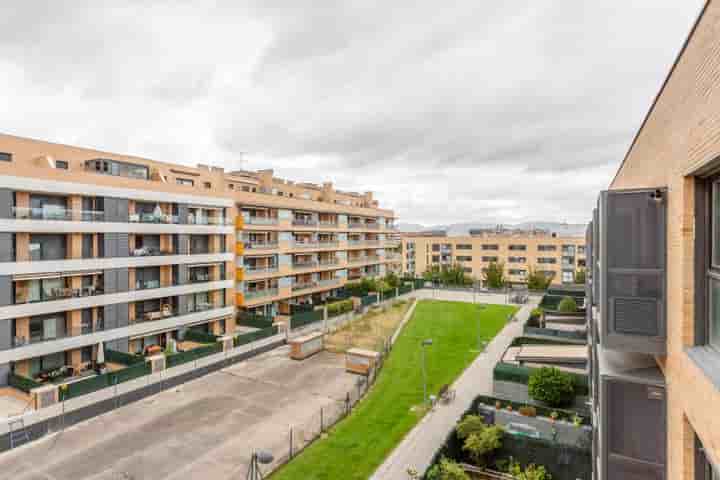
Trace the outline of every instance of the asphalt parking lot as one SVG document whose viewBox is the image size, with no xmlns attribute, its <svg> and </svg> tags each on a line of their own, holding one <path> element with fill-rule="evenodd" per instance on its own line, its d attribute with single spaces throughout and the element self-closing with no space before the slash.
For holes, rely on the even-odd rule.
<svg viewBox="0 0 720 480">
<path fill-rule="evenodd" d="M 344 356 L 323 352 L 301 362 L 289 360 L 287 347 L 283 347 L 126 406 L 0 455 L 0 478 L 18 480 L 40 479 L 47 480 L 110 479 L 217 479 L 244 478 L 252 449 L 259 448 L 282 454 L 288 451 L 289 426 L 314 423 L 321 408 L 335 409 L 354 387 L 358 377 L 344 372 Z"/>
</svg>

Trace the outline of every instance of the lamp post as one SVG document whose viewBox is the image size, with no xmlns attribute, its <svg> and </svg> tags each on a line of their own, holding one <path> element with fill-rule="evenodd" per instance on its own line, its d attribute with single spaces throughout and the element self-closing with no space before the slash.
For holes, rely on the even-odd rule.
<svg viewBox="0 0 720 480">
<path fill-rule="evenodd" d="M 246 476 L 246 480 L 261 480 L 264 478 L 261 471 L 260 472 L 259 464 L 267 465 L 272 463 L 274 459 L 273 455 L 267 451 L 253 451 L 248 471 Z"/>
<path fill-rule="evenodd" d="M 482 332 L 482 327 L 481 318 L 482 312 L 485 308 L 485 305 L 481 304 L 478 307 L 479 312 L 478 317 L 478 350 L 480 353 L 483 351 Z"/>
<path fill-rule="evenodd" d="M 423 404 L 426 405 L 427 403 L 427 379 L 425 361 L 425 346 L 432 346 L 433 340 L 431 339 L 426 339 L 421 342 L 421 348 L 422 364 L 421 362 L 423 381 Z"/>
</svg>

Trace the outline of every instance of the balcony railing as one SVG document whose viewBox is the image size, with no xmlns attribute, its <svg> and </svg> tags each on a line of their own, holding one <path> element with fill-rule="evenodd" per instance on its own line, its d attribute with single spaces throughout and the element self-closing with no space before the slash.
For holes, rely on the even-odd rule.
<svg viewBox="0 0 720 480">
<path fill-rule="evenodd" d="M 209 273 L 201 273 L 203 274 L 198 274 L 190 275 L 189 280 L 190 283 L 201 283 L 208 282 L 210 281 L 210 277 Z"/>
<path fill-rule="evenodd" d="M 347 264 L 354 264 L 363 263 L 367 261 L 367 258 L 365 257 L 356 257 L 352 258 L 348 258 L 347 262 L 349 263 Z"/>
<path fill-rule="evenodd" d="M 277 217 L 257 217 L 249 216 L 244 218 L 246 224 L 259 225 L 275 225 L 279 222 Z"/>
<path fill-rule="evenodd" d="M 232 224 L 232 222 L 229 218 L 218 216 L 216 217 L 200 216 L 189 214 L 187 218 L 187 223 L 197 225 L 219 225 L 219 226 Z"/>
<path fill-rule="evenodd" d="M 319 223 L 320 226 L 327 227 L 336 227 L 338 226 L 338 222 L 335 220 L 320 220 Z"/>
<path fill-rule="evenodd" d="M 322 241 L 322 240 L 318 242 L 319 246 L 323 248 L 334 248 L 339 246 L 339 242 L 337 241 L 332 240 L 328 241 Z"/>
<path fill-rule="evenodd" d="M 380 229 L 380 225 L 377 223 L 365 223 L 363 227 L 363 228 L 376 230 L 379 229 Z"/>
<path fill-rule="evenodd" d="M 158 310 L 145 312 L 145 311 L 140 312 L 136 312 L 135 319 L 130 323 L 137 323 L 150 321 L 154 321 L 175 316 L 178 314 L 177 308 L 174 308 L 169 305 L 163 305 L 163 307 Z"/>
<path fill-rule="evenodd" d="M 245 269 L 246 273 L 250 275 L 255 274 L 269 273 L 273 273 L 278 271 L 278 266 L 253 266 L 245 265 Z"/>
<path fill-rule="evenodd" d="M 305 261 L 303 262 L 293 262 L 293 268 L 296 269 L 304 269 L 315 268 L 318 266 L 318 262 L 314 261 Z"/>
<path fill-rule="evenodd" d="M 315 248 L 319 247 L 319 242 L 313 241 L 299 241 L 295 240 L 292 245 L 296 248 Z"/>
<path fill-rule="evenodd" d="M 158 247 L 151 247 L 142 247 L 131 250 L 131 256 L 156 256 L 169 255 L 173 255 L 173 252 L 160 250 Z"/>
<path fill-rule="evenodd" d="M 251 290 L 244 291 L 244 296 L 245 300 L 252 300 L 260 298 L 271 297 L 278 295 L 279 291 L 277 288 L 269 288 L 260 290 L 255 290 L 249 291 Z"/>
<path fill-rule="evenodd" d="M 206 302 L 202 301 L 204 302 L 199 302 L 194 305 L 188 305 L 188 313 L 194 313 L 206 311 L 217 308 L 223 308 L 224 305 L 215 306 L 210 301 Z"/>
<path fill-rule="evenodd" d="M 319 265 L 322 266 L 329 266 L 338 265 L 339 263 L 339 259 L 337 258 L 332 258 L 328 259 L 320 259 L 319 261 Z"/>
<path fill-rule="evenodd" d="M 80 327 L 73 327 L 65 330 L 62 334 L 48 335 L 32 335 L 28 337 L 17 336 L 13 338 L 12 348 L 16 348 L 33 344 L 48 342 L 65 338 L 69 338 L 92 333 L 100 332 L 105 330 L 104 322 L 99 321 L 94 325 L 83 325 Z"/>
<path fill-rule="evenodd" d="M 53 208 L 31 207 L 12 207 L 12 214 L 15 219 L 45 220 L 80 221 L 94 222 L 97 221 L 104 221 L 104 211 L 99 211 L 83 210 L 75 211 L 61 207 Z"/>
<path fill-rule="evenodd" d="M 26 293 L 20 293 L 15 296 L 15 304 L 37 303 L 72 298 L 77 298 L 101 295 L 104 293 L 102 288 L 91 286 L 79 288 L 67 288 L 63 287 L 57 288 L 52 288 L 49 292 L 41 289 L 39 293 L 39 297 L 30 297 L 30 295 Z"/>
<path fill-rule="evenodd" d="M 160 288 L 160 284 L 161 285 L 159 280 L 149 280 L 145 281 L 137 280 L 135 284 L 135 289 L 138 290 L 142 290 Z"/>
<path fill-rule="evenodd" d="M 278 248 L 279 244 L 275 241 L 276 242 L 244 242 L 244 247 L 247 249 L 274 249 Z"/>
<path fill-rule="evenodd" d="M 292 291 L 298 291 L 310 289 L 314 288 L 318 286 L 318 282 L 297 282 L 299 283 L 294 283 L 292 286 Z"/>
<path fill-rule="evenodd" d="M 319 280 L 317 283 L 318 288 L 319 287 L 326 287 L 336 285 L 340 283 L 340 279 L 336 278 L 332 278 L 332 279 Z"/>
<path fill-rule="evenodd" d="M 348 224 L 348 228 L 353 229 L 355 229 L 364 228 L 364 224 L 360 222 L 349 222 Z"/>
<path fill-rule="evenodd" d="M 317 220 L 311 218 L 307 218 L 301 217 L 299 218 L 294 218 L 292 222 L 294 224 L 292 225 L 309 226 L 317 226 L 318 222 Z"/>
<path fill-rule="evenodd" d="M 348 245 L 351 246 L 360 246 L 364 244 L 363 240 L 357 240 L 349 239 L 348 241 Z"/>
</svg>

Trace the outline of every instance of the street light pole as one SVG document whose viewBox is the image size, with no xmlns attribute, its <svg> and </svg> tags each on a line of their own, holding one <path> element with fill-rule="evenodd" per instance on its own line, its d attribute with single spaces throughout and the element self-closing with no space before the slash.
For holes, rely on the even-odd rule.
<svg viewBox="0 0 720 480">
<path fill-rule="evenodd" d="M 481 352 L 483 351 L 482 338 L 482 328 L 481 317 L 482 311 L 485 307 L 485 306 L 481 304 L 478 308 L 479 312 L 478 317 L 478 351 Z"/>
<path fill-rule="evenodd" d="M 421 355 L 422 359 L 421 362 L 423 382 L 423 404 L 426 405 L 427 403 L 427 378 L 425 362 L 425 347 L 432 345 L 432 339 L 426 339 L 421 342 Z"/>
</svg>

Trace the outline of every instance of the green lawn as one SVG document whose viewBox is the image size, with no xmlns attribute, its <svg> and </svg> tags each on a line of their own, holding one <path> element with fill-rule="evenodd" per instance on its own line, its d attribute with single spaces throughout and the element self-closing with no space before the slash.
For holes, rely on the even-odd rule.
<svg viewBox="0 0 720 480">
<path fill-rule="evenodd" d="M 442 385 L 452 383 L 477 355 L 478 315 L 481 315 L 482 336 L 487 342 L 502 329 L 508 316 L 516 307 L 490 304 L 478 313 L 478 306 L 467 303 L 436 301 L 420 301 L 412 318 L 404 328 L 374 386 L 368 395 L 356 408 L 350 416 L 337 424 L 327 438 L 317 441 L 272 476 L 273 480 L 306 480 L 367 479 L 393 449 L 421 418 L 420 414 L 411 411 L 411 407 L 422 404 L 422 383 L 420 343 L 422 339 L 433 338 L 433 345 L 426 348 L 429 392 L 436 393 Z"/>
</svg>

